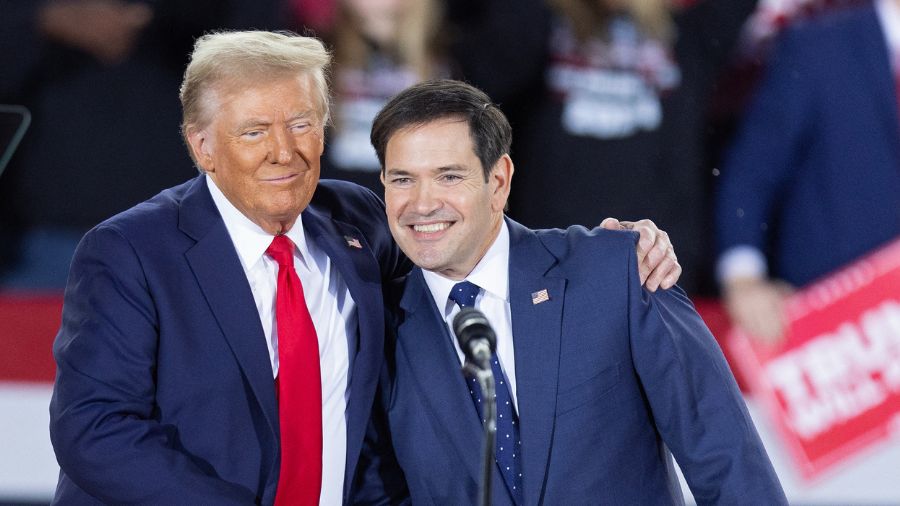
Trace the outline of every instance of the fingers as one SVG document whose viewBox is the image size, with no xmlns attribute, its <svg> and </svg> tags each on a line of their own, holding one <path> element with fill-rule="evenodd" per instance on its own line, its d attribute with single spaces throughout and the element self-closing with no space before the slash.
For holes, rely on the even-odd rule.
<svg viewBox="0 0 900 506">
<path fill-rule="evenodd" d="M 639 269 L 640 284 L 644 284 L 652 269 L 648 269 L 645 263 L 645 258 L 655 239 L 653 236 L 656 227 L 650 222 L 651 227 L 643 226 L 637 229 L 634 222 L 622 221 L 612 217 L 608 217 L 601 222 L 600 227 L 609 230 L 638 230 L 640 237 L 637 246 L 637 261 Z"/>
<path fill-rule="evenodd" d="M 650 273 L 644 285 L 649 291 L 654 292 L 659 288 L 668 289 L 675 285 L 679 278 L 682 272 L 682 268 L 678 262 L 671 244 L 669 244 L 666 249 L 663 256 Z M 658 249 L 655 247 L 647 257 L 649 262 Z M 651 270 L 649 263 L 645 268 Z"/>
<path fill-rule="evenodd" d="M 659 288 L 668 289 L 675 285 L 682 273 L 682 269 L 677 259 L 670 239 L 667 233 L 659 229 L 653 221 L 645 219 L 636 222 L 622 221 L 611 217 L 603 220 L 600 225 L 603 229 L 614 230 L 633 230 L 639 232 L 639 239 L 636 247 L 640 281 L 650 292 L 655 291 Z"/>
<path fill-rule="evenodd" d="M 655 243 L 658 239 L 658 229 L 652 221 L 648 220 L 641 220 L 637 222 L 621 221 L 617 220 L 623 230 L 633 230 L 639 232 L 639 238 L 636 248 L 640 282 L 644 284 L 653 270 L 654 262 L 647 264 L 647 255 L 653 248 Z"/>
<path fill-rule="evenodd" d="M 667 233 L 659 230 L 655 237 L 655 241 L 649 248 L 640 266 L 645 287 L 651 291 L 656 291 L 663 283 L 666 278 L 674 278 L 677 282 L 681 269 L 677 262 L 671 242 Z"/>
<path fill-rule="evenodd" d="M 609 230 L 623 230 L 625 229 L 621 224 L 616 218 L 608 217 L 601 222 L 600 227 Z"/>
<path fill-rule="evenodd" d="M 682 268 L 676 259 L 673 267 L 670 271 L 663 279 L 660 285 L 662 289 L 666 290 L 675 286 L 681 275 L 683 271 Z"/>
<path fill-rule="evenodd" d="M 639 233 L 638 249 L 639 255 L 639 260 L 643 259 L 641 254 L 646 255 L 654 247 L 659 240 L 659 236 L 661 232 L 655 224 L 650 219 L 644 219 L 637 222 L 620 222 L 627 229 L 633 230 Z M 668 242 L 668 237 L 665 241 Z"/>
</svg>

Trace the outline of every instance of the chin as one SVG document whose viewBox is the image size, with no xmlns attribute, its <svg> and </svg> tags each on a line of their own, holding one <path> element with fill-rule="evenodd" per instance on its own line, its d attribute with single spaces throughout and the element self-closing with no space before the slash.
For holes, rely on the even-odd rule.
<svg viewBox="0 0 900 506">
<path fill-rule="evenodd" d="M 408 255 L 414 264 L 426 270 L 433 271 L 440 271 L 444 264 L 444 258 L 437 258 L 435 254 L 421 253 L 418 254 Z"/>
</svg>

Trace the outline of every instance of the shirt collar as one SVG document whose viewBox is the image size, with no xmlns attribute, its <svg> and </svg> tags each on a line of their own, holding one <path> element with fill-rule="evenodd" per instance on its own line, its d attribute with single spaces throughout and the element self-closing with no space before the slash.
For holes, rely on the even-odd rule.
<svg viewBox="0 0 900 506">
<path fill-rule="evenodd" d="M 896 72 L 900 71 L 897 67 L 900 62 L 900 9 L 895 0 L 877 0 L 875 3 L 875 9 L 886 37 L 889 51 Z"/>
<path fill-rule="evenodd" d="M 274 237 L 249 219 L 232 204 L 216 185 L 212 178 L 206 175 L 207 186 L 214 202 L 223 220 L 246 273 L 261 260 Z M 299 215 L 293 227 L 285 234 L 293 241 L 302 260 L 311 258 L 301 219 Z"/>
<path fill-rule="evenodd" d="M 509 232 L 505 219 L 501 219 L 501 228 L 498 235 L 485 254 L 472 271 L 465 279 L 479 286 L 489 295 L 508 302 L 509 296 L 508 282 L 509 248 Z M 452 288 L 458 282 L 431 271 L 423 270 L 423 277 L 438 307 L 442 311 L 445 318 L 449 316 L 455 304 L 449 301 L 449 295 Z"/>
</svg>

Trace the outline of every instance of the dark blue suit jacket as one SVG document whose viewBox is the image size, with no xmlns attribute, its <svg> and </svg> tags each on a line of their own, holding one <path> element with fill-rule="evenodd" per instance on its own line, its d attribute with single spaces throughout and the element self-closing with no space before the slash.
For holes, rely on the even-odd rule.
<svg viewBox="0 0 900 506">
<path fill-rule="evenodd" d="M 522 447 L 525 503 L 529 505 L 600 504 L 669 504 L 683 501 L 666 446 L 680 463 L 698 503 L 773 505 L 787 502 L 720 349 L 682 291 L 676 288 L 651 294 L 641 288 L 637 271 L 634 235 L 582 229 L 534 231 L 508 220 L 510 231 L 509 288 Z M 396 313 L 397 339 L 388 338 L 388 352 L 376 414 L 367 442 L 376 450 L 363 452 L 361 478 L 368 478 L 356 497 L 361 502 L 383 501 L 381 484 L 388 483 L 388 494 L 403 495 L 402 483 L 390 482 L 392 463 L 401 466 L 413 504 L 475 504 L 477 496 L 483 433 L 446 326 L 439 314 L 419 268 L 409 275 Z M 495 505 L 511 505 L 511 497 L 496 471 L 492 496 Z M 533 305 L 531 293 L 547 289 L 550 300 Z M 397 461 L 383 456 L 392 441 Z"/>
<path fill-rule="evenodd" d="M 873 7 L 868 6 L 825 17 L 787 33 L 780 42 L 723 169 L 716 210 L 718 245 L 720 251 L 744 243 L 769 253 L 773 275 L 800 286 L 854 259 L 900 234 L 900 120 L 897 96 L 884 34 Z"/>
<path fill-rule="evenodd" d="M 171 189 L 99 225 L 85 236 L 74 258 L 65 297 L 62 326 L 54 344 L 57 375 L 51 406 L 51 436 L 61 471 L 55 502 L 62 504 L 130 503 L 153 504 L 273 504 L 279 472 L 279 424 L 270 359 L 252 294 L 229 235 L 201 176 Z M 352 368 L 349 394 L 345 494 L 349 490 L 375 393 L 375 383 L 383 361 L 382 281 L 408 272 L 408 263 L 391 240 L 381 202 L 370 192 L 346 183 L 322 181 L 301 220 L 308 236 L 326 252 L 340 272 L 358 306 L 359 333 L 349 336 Z M 363 248 L 349 247 L 345 235 L 360 239 Z"/>
</svg>

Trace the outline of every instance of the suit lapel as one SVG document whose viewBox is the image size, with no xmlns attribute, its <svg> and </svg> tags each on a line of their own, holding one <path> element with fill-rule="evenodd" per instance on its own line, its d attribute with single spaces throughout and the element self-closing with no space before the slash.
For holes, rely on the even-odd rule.
<svg viewBox="0 0 900 506">
<path fill-rule="evenodd" d="M 470 479 L 477 484 L 480 479 L 480 468 L 483 433 L 482 425 L 468 390 L 449 331 L 436 306 L 419 268 L 415 268 L 409 275 L 400 305 L 405 312 L 405 318 L 397 330 L 398 340 L 397 347 L 401 350 L 430 410 L 430 416 L 443 430 L 443 435 L 458 454 Z"/>
<path fill-rule="evenodd" d="M 861 60 L 865 72 L 869 77 L 873 92 L 873 98 L 877 104 L 889 104 L 893 107 L 878 106 L 879 118 L 882 124 L 885 137 L 884 141 L 891 146 L 895 156 L 895 160 L 900 160 L 900 105 L 897 95 L 897 86 L 893 75 L 888 48 L 885 41 L 885 34 L 873 7 L 865 18 L 861 18 L 861 22 L 853 26 L 854 33 L 847 37 L 847 41 L 853 44 L 853 53 Z"/>
<path fill-rule="evenodd" d="M 251 290 L 230 237 L 208 191 L 204 176 L 199 176 L 183 198 L 179 216 L 179 228 L 198 242 L 184 254 L 210 307 L 220 327 L 260 406 L 277 441 L 278 425 L 273 375 L 265 338 Z"/>
<path fill-rule="evenodd" d="M 510 266 L 509 271 L 511 318 L 516 368 L 517 396 L 522 444 L 524 497 L 526 504 L 538 504 L 543 493 L 543 486 L 548 469 L 555 419 L 559 366 L 561 326 L 566 280 L 554 270 L 557 260 L 543 245 L 533 232 L 507 219 L 510 231 Z M 542 290 L 546 290 L 549 300 L 541 301 Z"/>
<path fill-rule="evenodd" d="M 377 382 L 377 375 L 383 360 L 384 317 L 379 266 L 362 233 L 355 226 L 332 219 L 324 210 L 311 206 L 302 213 L 304 229 L 310 238 L 326 253 L 346 284 L 357 308 L 358 328 L 356 335 L 348 336 L 350 349 L 350 393 L 347 409 L 347 450 L 344 495 L 346 499 L 352 481 L 370 414 Z"/>
</svg>

